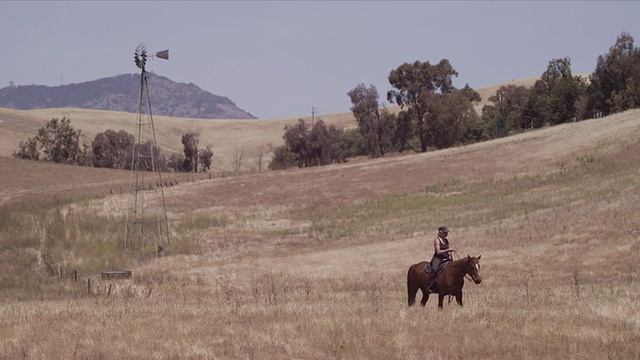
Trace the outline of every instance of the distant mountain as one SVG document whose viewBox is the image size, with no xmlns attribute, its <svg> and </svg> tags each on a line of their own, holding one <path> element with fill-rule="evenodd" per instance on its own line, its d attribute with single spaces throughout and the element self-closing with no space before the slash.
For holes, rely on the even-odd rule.
<svg viewBox="0 0 640 360">
<path fill-rule="evenodd" d="M 127 74 L 81 83 L 51 87 L 39 85 L 13 86 L 0 89 L 0 107 L 22 110 L 45 108 L 76 108 L 120 111 L 137 113 L 140 93 L 140 74 Z M 216 95 L 203 90 L 194 84 L 177 83 L 165 77 L 149 73 L 148 84 L 152 110 L 153 114 L 175 117 L 210 119 L 256 119 L 253 115 L 237 107 L 230 99 Z"/>
</svg>

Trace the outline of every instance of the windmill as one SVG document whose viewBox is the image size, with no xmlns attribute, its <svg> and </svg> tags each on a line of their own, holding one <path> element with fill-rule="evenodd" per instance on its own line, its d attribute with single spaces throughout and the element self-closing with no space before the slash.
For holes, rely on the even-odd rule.
<svg viewBox="0 0 640 360">
<path fill-rule="evenodd" d="M 132 154 L 129 190 L 131 202 L 126 215 L 125 228 L 124 247 L 138 249 L 155 245 L 157 253 L 161 255 L 169 244 L 169 226 L 167 216 L 164 189 L 161 170 L 158 161 L 158 151 L 148 86 L 149 75 L 146 70 L 147 54 L 146 46 L 140 42 L 134 53 L 135 64 L 141 71 L 139 101 L 135 139 Z M 156 57 L 168 60 L 168 50 L 156 52 Z"/>
</svg>

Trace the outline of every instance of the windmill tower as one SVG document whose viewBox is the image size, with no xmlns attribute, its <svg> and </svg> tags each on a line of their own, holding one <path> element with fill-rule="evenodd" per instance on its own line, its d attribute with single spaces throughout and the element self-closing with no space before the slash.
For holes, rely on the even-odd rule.
<svg viewBox="0 0 640 360">
<path fill-rule="evenodd" d="M 124 248 L 140 249 L 149 246 L 155 246 L 158 254 L 162 254 L 169 244 L 169 231 L 164 190 L 161 171 L 158 161 L 158 151 L 148 86 L 149 75 L 146 70 L 147 52 L 144 44 L 140 44 L 135 50 L 134 57 L 136 66 L 141 69 L 139 101 L 135 139 L 132 151 L 132 155 L 129 190 L 131 202 L 126 214 Z M 168 60 L 168 50 L 156 52 L 156 57 Z"/>
</svg>

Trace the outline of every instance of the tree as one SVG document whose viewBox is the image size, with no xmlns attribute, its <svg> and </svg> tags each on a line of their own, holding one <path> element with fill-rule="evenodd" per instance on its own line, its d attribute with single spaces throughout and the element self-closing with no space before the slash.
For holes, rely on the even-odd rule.
<svg viewBox="0 0 640 360">
<path fill-rule="evenodd" d="M 384 156 L 385 153 L 391 148 L 394 118 L 386 109 L 382 109 L 378 102 L 379 96 L 376 88 L 373 84 L 368 87 L 363 84 L 359 84 L 358 86 L 347 93 L 350 98 L 353 105 L 351 109 L 358 124 L 358 129 L 364 138 L 368 155 L 373 158 Z"/>
<path fill-rule="evenodd" d="M 311 152 L 308 138 L 310 131 L 310 127 L 303 119 L 299 119 L 297 123 L 293 125 L 286 125 L 284 129 L 285 131 L 283 137 L 286 149 L 292 153 L 296 160 L 296 164 L 300 167 L 309 166 L 308 160 Z"/>
<path fill-rule="evenodd" d="M 206 172 L 211 169 L 212 159 L 214 153 L 210 146 L 208 146 L 204 149 L 201 149 L 198 156 L 199 161 L 202 172 Z"/>
<path fill-rule="evenodd" d="M 38 130 L 38 135 L 34 138 L 46 156 L 44 160 L 58 163 L 77 164 L 83 155 L 83 151 L 81 147 L 80 140 L 82 135 L 80 130 L 75 130 L 70 124 L 70 119 L 64 117 L 61 119 L 53 118 Z"/>
<path fill-rule="evenodd" d="M 184 150 L 184 156 L 185 156 L 183 164 L 182 169 L 187 172 L 198 172 L 198 155 L 199 133 L 190 131 L 182 134 L 182 142 Z"/>
<path fill-rule="evenodd" d="M 581 119 L 581 112 L 578 106 L 585 95 L 587 86 L 585 80 L 577 76 L 573 76 L 569 75 L 563 77 L 557 81 L 549 96 L 549 101 L 548 105 L 551 116 L 549 123 L 553 125 Z"/>
<path fill-rule="evenodd" d="M 299 167 L 319 166 L 337 162 L 344 162 L 344 157 L 341 150 L 342 146 L 341 144 L 342 132 L 334 126 L 327 127 L 322 119 L 317 120 L 313 126 L 309 126 L 302 118 L 295 125 L 286 125 L 283 137 L 285 144 L 279 147 L 274 150 L 274 156 L 269 166 L 271 170 L 281 169 L 290 167 L 292 163 Z"/>
<path fill-rule="evenodd" d="M 340 139 L 340 149 L 342 156 L 346 159 L 355 157 L 360 156 L 369 155 L 368 149 L 363 135 L 358 129 L 347 129 L 342 132 Z"/>
<path fill-rule="evenodd" d="M 445 94 L 424 93 L 424 101 L 427 105 L 428 110 L 425 116 L 425 125 L 427 129 L 429 143 L 437 149 L 447 148 L 464 142 L 466 133 L 467 134 L 472 123 L 476 121 L 478 116 L 474 108 L 473 103 L 479 101 L 481 96 L 466 84 L 465 88 Z"/>
<path fill-rule="evenodd" d="M 199 149 L 200 137 L 200 133 L 188 131 L 182 135 L 181 141 L 183 145 L 184 156 L 172 155 L 170 162 L 170 167 L 185 172 L 206 172 L 211 168 L 212 158 L 214 153 L 210 145 L 203 149 Z"/>
<path fill-rule="evenodd" d="M 86 146 L 81 146 L 80 139 L 82 136 L 81 131 L 73 128 L 70 124 L 70 119 L 64 117 L 61 119 L 53 118 L 45 124 L 45 126 L 39 129 L 37 135 L 33 138 L 29 138 L 24 142 L 20 143 L 18 151 L 13 153 L 13 156 L 24 159 L 40 160 L 40 150 L 45 154 L 43 161 L 48 161 L 60 163 L 86 165 Z"/>
<path fill-rule="evenodd" d="M 109 129 L 104 132 L 96 134 L 91 144 L 91 162 L 93 166 L 98 167 L 121 169 L 131 169 L 132 151 L 135 140 L 134 136 L 123 130 L 117 132 L 113 130 Z"/>
<path fill-rule="evenodd" d="M 28 138 L 25 142 L 21 141 L 19 145 L 19 150 L 11 155 L 17 158 L 29 160 L 39 160 L 40 156 L 40 153 L 38 149 L 39 145 L 37 140 L 34 138 Z"/>
<path fill-rule="evenodd" d="M 283 170 L 298 166 L 295 154 L 291 151 L 285 146 L 281 146 L 274 149 L 272 159 L 268 166 L 269 170 Z"/>
<path fill-rule="evenodd" d="M 530 126 L 530 122 L 525 115 L 525 111 L 528 101 L 530 90 L 523 86 L 509 85 L 503 85 L 497 90 L 496 94 L 488 98 L 492 103 L 484 106 L 482 110 L 482 117 L 485 129 L 486 138 L 494 138 L 503 137 L 526 128 Z"/>
<path fill-rule="evenodd" d="M 136 143 L 133 150 L 136 155 L 136 159 L 135 168 L 141 171 L 164 171 L 167 167 L 167 162 L 165 158 L 161 153 L 160 149 L 156 146 L 153 146 L 151 141 L 147 141 L 146 143 Z"/>
<path fill-rule="evenodd" d="M 578 76 L 573 76 L 571 70 L 571 63 L 569 57 L 561 59 L 554 59 L 549 62 L 547 69 L 542 75 L 540 80 L 536 81 L 530 94 L 528 103 L 525 112 L 525 116 L 531 119 L 531 125 L 536 128 L 548 125 L 554 125 L 574 120 L 579 117 L 578 104 L 585 95 L 586 87 L 586 82 Z"/>
<path fill-rule="evenodd" d="M 341 132 L 334 126 L 327 127 L 323 120 L 320 119 L 313 124 L 308 138 L 310 152 L 306 162 L 306 166 L 320 166 L 335 163 L 343 162 L 344 159 L 340 150 L 340 144 Z"/>
<path fill-rule="evenodd" d="M 244 147 L 241 147 L 239 150 L 237 146 L 236 146 L 233 158 L 233 163 L 234 171 L 235 173 L 239 173 L 243 164 L 244 164 L 246 160 Z"/>
<path fill-rule="evenodd" d="M 167 164 L 168 168 L 169 168 L 175 171 L 183 171 L 183 166 L 185 158 L 183 154 L 176 153 L 172 153 L 169 158 L 169 160 Z"/>
<path fill-rule="evenodd" d="M 438 64 L 432 65 L 428 62 L 417 61 L 412 64 L 406 62 L 390 72 L 388 79 L 390 84 L 395 88 L 387 93 L 388 101 L 398 104 L 402 109 L 399 116 L 401 130 L 404 134 L 408 130 L 406 126 L 410 126 L 412 131 L 419 139 L 421 152 L 426 152 L 428 144 L 430 138 L 426 124 L 426 116 L 429 111 L 427 101 L 433 99 L 433 94 L 449 94 L 455 90 L 452 83 L 452 76 L 459 76 L 447 59 L 442 59 Z M 407 139 L 403 137 L 397 140 L 403 141 L 401 147 L 409 145 Z"/>
<path fill-rule="evenodd" d="M 257 168 L 256 168 L 259 173 L 263 172 L 262 171 L 264 159 L 265 155 L 273 150 L 273 146 L 269 143 L 265 145 L 262 141 L 259 147 L 257 147 L 251 152 L 251 156 L 253 159 Z"/>
<path fill-rule="evenodd" d="M 407 108 L 407 111 L 400 111 L 396 118 L 395 131 L 393 135 L 392 142 L 397 148 L 399 152 L 413 149 L 417 146 L 412 143 L 415 137 L 414 127 L 412 123 L 412 110 Z"/>
<path fill-rule="evenodd" d="M 607 54 L 598 56 L 596 69 L 591 75 L 591 79 L 588 90 L 589 103 L 588 108 L 593 112 L 601 112 L 605 115 L 633 108 L 640 107 L 640 49 L 634 46 L 634 39 L 630 34 L 623 32 L 618 38 Z"/>
</svg>

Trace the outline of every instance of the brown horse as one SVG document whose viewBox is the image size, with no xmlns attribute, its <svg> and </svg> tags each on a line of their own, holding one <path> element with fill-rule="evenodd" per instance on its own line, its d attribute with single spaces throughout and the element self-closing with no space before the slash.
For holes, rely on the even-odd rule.
<svg viewBox="0 0 640 360">
<path fill-rule="evenodd" d="M 434 286 L 433 292 L 439 294 L 438 303 L 438 307 L 442 309 L 445 295 L 454 295 L 459 306 L 463 306 L 462 297 L 462 290 L 464 283 L 464 277 L 468 274 L 476 284 L 480 284 L 482 280 L 479 271 L 480 267 L 479 262 L 481 255 L 476 258 L 468 255 L 467 258 L 463 258 L 449 263 L 437 276 L 437 285 Z M 408 305 L 413 307 L 418 289 L 422 290 L 423 296 L 420 302 L 421 306 L 425 306 L 430 294 L 428 289 L 429 283 L 429 274 L 424 270 L 428 262 L 424 261 L 417 264 L 411 265 L 408 271 L 407 277 L 408 297 Z"/>
</svg>

